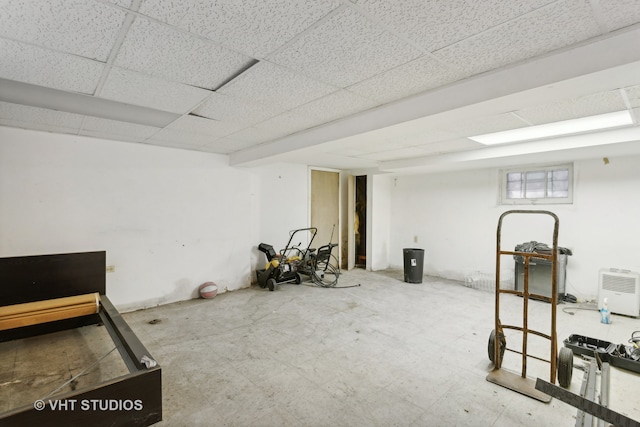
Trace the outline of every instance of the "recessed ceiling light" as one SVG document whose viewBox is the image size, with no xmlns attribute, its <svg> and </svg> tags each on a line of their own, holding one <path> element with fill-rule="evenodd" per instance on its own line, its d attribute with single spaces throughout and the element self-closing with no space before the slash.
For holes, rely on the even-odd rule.
<svg viewBox="0 0 640 427">
<path fill-rule="evenodd" d="M 532 140 L 591 131 L 617 127 L 633 124 L 633 120 L 628 110 L 620 111 L 564 121 L 532 126 L 516 129 L 493 133 L 469 137 L 471 139 L 475 141 L 486 145 L 490 145 Z"/>
</svg>

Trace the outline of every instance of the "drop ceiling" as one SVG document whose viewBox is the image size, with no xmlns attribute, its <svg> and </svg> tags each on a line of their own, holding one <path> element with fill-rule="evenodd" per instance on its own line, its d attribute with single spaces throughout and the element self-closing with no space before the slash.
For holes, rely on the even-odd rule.
<svg viewBox="0 0 640 427">
<path fill-rule="evenodd" d="M 640 153 L 640 4 L 637 0 L 351 0 L 175 1 L 167 0 L 0 0 L 0 125 L 229 155 L 230 165 L 249 166 L 284 160 L 329 168 L 402 172 L 439 170 L 628 153 Z M 481 134 L 628 109 L 635 121 L 629 128 L 488 148 L 467 137 Z"/>
</svg>

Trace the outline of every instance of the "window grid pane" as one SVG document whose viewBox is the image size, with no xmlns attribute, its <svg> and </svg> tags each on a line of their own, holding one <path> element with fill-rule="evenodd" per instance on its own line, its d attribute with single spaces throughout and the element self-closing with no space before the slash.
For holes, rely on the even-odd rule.
<svg viewBox="0 0 640 427">
<path fill-rule="evenodd" d="M 507 173 L 507 198 L 512 199 L 520 199 L 524 198 L 523 174 L 519 172 L 513 173 Z"/>
<path fill-rule="evenodd" d="M 571 203 L 571 166 L 566 166 L 551 167 L 531 170 L 511 171 L 507 171 L 502 175 L 504 184 L 504 190 L 503 197 L 507 200 L 512 200 L 512 203 Z M 551 200 L 558 200 L 554 202 Z"/>
</svg>

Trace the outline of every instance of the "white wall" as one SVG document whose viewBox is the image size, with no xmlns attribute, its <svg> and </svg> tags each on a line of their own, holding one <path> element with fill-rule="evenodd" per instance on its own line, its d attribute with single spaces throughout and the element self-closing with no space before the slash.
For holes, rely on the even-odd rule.
<svg viewBox="0 0 640 427">
<path fill-rule="evenodd" d="M 107 265 L 115 265 L 115 273 L 107 273 L 107 294 L 120 310 L 129 310 L 197 297 L 197 285 L 210 280 L 216 282 L 221 292 L 249 286 L 254 276 L 257 243 L 273 238 L 284 239 L 289 228 L 306 224 L 307 168 L 297 166 L 260 170 L 245 170 L 228 167 L 226 156 L 67 135 L 62 135 L 0 127 L 0 256 L 15 256 L 100 250 L 107 250 Z"/>
<path fill-rule="evenodd" d="M 495 273 L 496 229 L 499 215 L 515 207 L 498 205 L 498 171 L 494 169 L 479 170 L 409 176 L 398 176 L 391 188 L 390 263 L 393 267 L 402 268 L 402 247 L 421 247 L 425 249 L 425 273 L 458 280 L 473 272 Z M 602 159 L 575 162 L 574 204 L 570 205 L 554 205 L 526 206 L 521 208 L 551 210 L 560 218 L 559 245 L 571 248 L 574 253 L 567 261 L 567 292 L 582 298 L 591 298 L 597 295 L 598 269 L 613 267 L 640 271 L 640 167 L 640 157 L 610 158 L 610 163 L 605 165 Z M 545 217 L 509 216 L 503 221 L 502 248 L 509 251 L 517 243 L 533 240 L 551 244 L 553 223 Z M 512 266 L 512 261 L 502 258 L 503 266 Z M 414 235 L 419 243 L 414 243 Z"/>
<path fill-rule="evenodd" d="M 260 201 L 258 209 L 259 241 L 254 242 L 254 246 L 263 243 L 271 244 L 276 251 L 283 249 L 289 240 L 289 231 L 296 229 L 309 227 L 309 201 L 308 194 L 309 176 L 308 167 L 304 165 L 279 163 L 249 170 L 258 175 L 260 182 Z M 254 265 L 262 269 L 266 263 L 266 256 L 254 248 Z"/>
<path fill-rule="evenodd" d="M 374 271 L 389 268 L 390 262 L 390 238 L 391 208 L 391 195 L 392 177 L 388 175 L 369 175 L 367 179 L 372 185 L 371 196 L 368 200 L 368 204 L 371 208 L 371 217 L 374 220 L 366 222 L 371 225 L 371 231 L 367 250 L 370 260 L 369 268 Z"/>
</svg>

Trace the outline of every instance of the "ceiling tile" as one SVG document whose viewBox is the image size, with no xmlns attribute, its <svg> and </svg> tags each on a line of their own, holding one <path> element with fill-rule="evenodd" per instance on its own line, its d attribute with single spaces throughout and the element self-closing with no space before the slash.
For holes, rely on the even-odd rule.
<svg viewBox="0 0 640 427">
<path fill-rule="evenodd" d="M 584 117 L 589 116 L 617 111 L 625 110 L 626 106 L 623 98 L 618 90 L 598 93 L 587 96 L 565 100 L 549 104 L 518 110 L 515 112 L 520 116 L 534 124 L 541 124 Z"/>
<path fill-rule="evenodd" d="M 602 13 L 601 17 L 605 23 L 608 31 L 612 31 L 618 29 L 640 22 L 640 3 L 636 0 L 599 0 L 598 2 L 600 10 Z"/>
<path fill-rule="evenodd" d="M 167 141 L 158 139 L 151 138 L 143 142 L 144 144 L 156 146 L 160 147 L 180 149 L 190 150 L 201 151 L 203 146 L 202 141 L 199 141 L 191 135 L 186 138 L 179 139 Z M 193 140 L 193 143 L 188 142 Z M 202 135 L 198 136 L 202 138 Z"/>
<path fill-rule="evenodd" d="M 244 126 L 241 124 L 230 122 L 225 122 L 191 115 L 187 115 L 181 117 L 166 127 L 165 129 L 176 131 L 180 131 L 189 133 L 202 134 L 209 136 L 218 137 L 224 136 L 237 131 Z"/>
<path fill-rule="evenodd" d="M 254 2 L 232 0 L 200 1 L 146 0 L 141 7 L 139 12 L 216 41 L 223 45 L 256 58 L 262 58 L 291 39 L 340 5 L 340 1 L 292 0 L 265 0 Z"/>
<path fill-rule="evenodd" d="M 516 116 L 509 113 L 505 113 L 497 115 L 487 116 L 456 123 L 452 123 L 446 127 L 442 125 L 441 130 L 449 132 L 457 137 L 466 137 L 479 135 L 513 129 L 527 126 L 527 124 Z"/>
<path fill-rule="evenodd" d="M 536 9 L 555 0 L 511 0 L 507 2 L 501 2 L 493 0 L 433 0 L 426 2 L 422 0 L 407 0 L 400 2 L 396 0 L 351 0 L 364 10 L 372 15 L 389 28 L 403 35 L 413 42 L 430 52 L 454 43 Z"/>
<path fill-rule="evenodd" d="M 216 141 L 216 144 L 219 143 L 221 152 L 231 153 L 255 146 L 256 144 L 255 142 L 247 140 L 243 141 L 241 140 L 237 140 L 230 138 L 222 138 L 218 141 Z M 214 143 L 209 145 L 215 145 Z"/>
<path fill-rule="evenodd" d="M 0 36 L 32 43 L 53 49 L 102 61 L 106 61 L 109 55 L 119 30 L 123 23 L 126 13 L 116 8 L 98 2 L 82 0 L 33 0 L 27 1 L 0 2 Z"/>
<path fill-rule="evenodd" d="M 67 128 L 65 127 L 35 122 L 22 120 L 7 120 L 0 118 L 0 126 L 4 126 L 29 130 L 35 130 L 40 131 L 57 133 L 64 134 L 72 134 L 74 135 L 78 133 L 78 128 Z"/>
<path fill-rule="evenodd" d="M 289 132 L 280 130 L 254 127 L 250 127 L 229 135 L 227 139 L 231 140 L 246 143 L 248 146 L 270 141 L 286 136 Z"/>
<path fill-rule="evenodd" d="M 207 152 L 217 154 L 226 155 L 230 154 L 234 151 L 237 151 L 223 144 L 218 144 L 214 143 L 210 145 L 205 145 L 198 147 L 198 151 Z"/>
<path fill-rule="evenodd" d="M 403 148 L 366 154 L 357 157 L 364 159 L 380 161 L 396 160 L 400 159 L 424 156 L 424 151 L 418 148 L 414 147 L 406 147 L 408 148 Z"/>
<path fill-rule="evenodd" d="M 402 146 L 419 146 L 428 145 L 444 141 L 452 140 L 458 136 L 457 133 L 450 130 L 433 129 L 426 129 L 418 133 L 414 133 L 400 136 L 395 138 L 398 144 L 402 144 Z"/>
<path fill-rule="evenodd" d="M 125 8 L 131 8 L 132 0 L 106 0 L 110 3 L 115 4 L 121 6 Z"/>
<path fill-rule="evenodd" d="M 513 20 L 482 33 L 434 52 L 436 56 L 468 73 L 476 74 L 549 52 L 600 35 L 600 30 L 587 0 L 563 0 L 537 10 L 523 17 Z"/>
<path fill-rule="evenodd" d="M 360 96 L 346 90 L 339 90 L 316 100 L 310 102 L 294 109 L 293 112 L 309 117 L 313 117 L 316 121 L 316 124 L 329 122 L 339 118 L 348 116 L 374 107 L 378 103 L 370 99 Z"/>
<path fill-rule="evenodd" d="M 42 48 L 22 43 L 0 39 L 0 77 L 23 82 L 65 90 L 88 94 L 93 94 L 105 64 L 84 58 L 68 54 L 56 52 Z"/>
<path fill-rule="evenodd" d="M 152 22 L 145 18 L 137 17 L 127 35 L 116 58 L 114 65 L 167 79 L 207 89 L 214 89 L 250 64 L 251 58 L 230 51 L 202 38 L 179 31 L 158 23 Z"/>
<path fill-rule="evenodd" d="M 343 88 L 421 56 L 423 52 L 410 46 L 390 33 L 375 25 L 360 14 L 348 7 L 329 17 L 278 51 L 267 58 L 272 61 L 317 79 Z"/>
<path fill-rule="evenodd" d="M 56 128 L 61 128 L 77 130 L 81 127 L 83 116 L 76 114 L 34 107 L 15 104 L 4 102 L 0 102 L 0 119 L 6 122 L 22 122 L 25 124 L 31 123 L 41 125 L 40 130 L 48 126 L 53 130 Z"/>
<path fill-rule="evenodd" d="M 630 103 L 631 107 L 640 107 L 640 85 L 636 85 L 629 87 L 625 88 L 626 95 Z"/>
<path fill-rule="evenodd" d="M 423 155 L 428 155 L 441 154 L 476 149 L 484 147 L 483 145 L 474 141 L 464 138 L 458 138 L 450 140 L 436 142 L 417 146 L 416 147 L 423 151 Z"/>
<path fill-rule="evenodd" d="M 218 137 L 199 133 L 191 133 L 179 130 L 164 128 L 144 142 L 167 146 L 178 146 L 182 145 L 197 146 L 205 145 L 205 144 L 210 143 L 218 139 Z"/>
<path fill-rule="evenodd" d="M 347 146 L 350 148 L 359 150 L 365 153 L 372 153 L 391 150 L 393 149 L 408 148 L 412 144 L 407 144 L 403 138 L 397 137 L 399 138 L 378 139 L 374 139 L 362 141 L 355 143 L 349 143 Z"/>
<path fill-rule="evenodd" d="M 306 103 L 335 91 L 336 88 L 302 76 L 268 62 L 262 61 L 257 64 L 220 89 L 218 92 L 224 94 L 244 99 L 257 101 L 272 106 L 281 112 Z"/>
<path fill-rule="evenodd" d="M 430 56 L 424 56 L 411 62 L 404 64 L 348 87 L 350 91 L 377 101 L 381 103 L 387 103 L 431 89 L 466 77 L 464 73 L 450 68 Z"/>
<path fill-rule="evenodd" d="M 148 138 L 158 132 L 160 128 L 99 118 L 93 117 L 85 117 L 82 127 L 79 134 L 84 135 L 100 137 L 104 138 L 131 141 L 142 141 Z"/>
<path fill-rule="evenodd" d="M 295 111 L 289 111 L 280 114 L 255 125 L 253 128 L 260 130 L 264 130 L 266 134 L 274 134 L 281 136 L 292 134 L 318 125 L 322 123 L 322 119 L 316 117 L 300 114 Z"/>
<path fill-rule="evenodd" d="M 196 109 L 193 112 L 198 115 L 221 121 L 234 121 L 248 124 L 249 126 L 262 121 L 281 112 L 258 102 L 227 95 L 212 91 L 210 97 Z"/>
<path fill-rule="evenodd" d="M 357 157 L 372 160 L 383 161 L 396 160 L 406 158 L 427 156 L 455 152 L 464 151 L 481 148 L 482 144 L 463 138 L 462 138 L 416 146 L 407 147 L 365 154 Z"/>
<path fill-rule="evenodd" d="M 365 151 L 364 151 L 354 148 L 345 147 L 337 150 L 333 150 L 323 151 L 327 154 L 340 156 L 357 157 L 369 153 Z"/>
<path fill-rule="evenodd" d="M 190 111 L 213 92 L 210 91 L 169 81 L 159 78 L 119 68 L 113 67 L 110 71 L 103 87 L 99 94 L 100 98 L 105 98 L 125 103 L 147 107 L 182 114 Z"/>
</svg>

